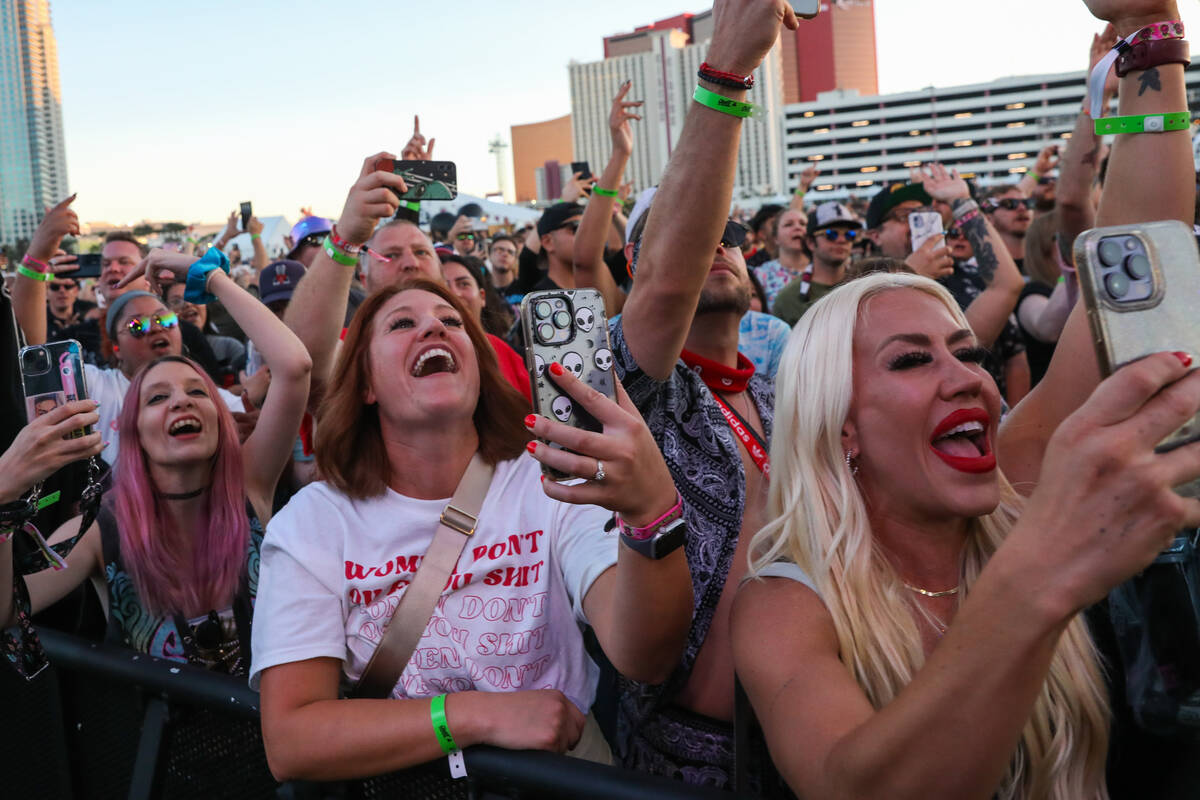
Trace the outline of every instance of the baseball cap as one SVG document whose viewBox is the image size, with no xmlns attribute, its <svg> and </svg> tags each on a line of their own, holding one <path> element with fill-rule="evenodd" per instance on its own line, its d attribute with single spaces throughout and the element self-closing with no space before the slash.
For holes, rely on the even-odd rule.
<svg viewBox="0 0 1200 800">
<path fill-rule="evenodd" d="M 289 259 L 293 258 L 300 247 L 304 239 L 313 235 L 328 234 L 332 229 L 333 221 L 320 217 L 311 216 L 303 218 L 292 227 L 290 234 L 293 247 L 287 255 Z"/>
<path fill-rule="evenodd" d="M 259 295 L 262 302 L 266 304 L 279 300 L 290 300 L 299 282 L 306 272 L 304 265 L 297 261 L 284 259 L 269 264 L 263 270 L 259 278 Z"/>
<path fill-rule="evenodd" d="M 862 223 L 848 207 L 838 202 L 830 201 L 818 205 L 808 219 L 807 233 L 811 235 L 822 229 L 835 225 L 846 225 L 856 228 L 862 228 Z"/>
<path fill-rule="evenodd" d="M 868 207 L 866 218 L 866 227 L 870 229 L 879 228 L 887 214 L 894 208 L 904 202 L 914 200 L 918 201 L 923 205 L 931 205 L 933 201 L 921 184 L 907 183 L 893 183 L 885 187 L 873 197 Z"/>
<path fill-rule="evenodd" d="M 562 227 L 568 220 L 582 215 L 583 209 L 576 203 L 559 202 L 547 208 L 537 223 L 537 232 L 539 237 L 552 232 Z"/>
</svg>

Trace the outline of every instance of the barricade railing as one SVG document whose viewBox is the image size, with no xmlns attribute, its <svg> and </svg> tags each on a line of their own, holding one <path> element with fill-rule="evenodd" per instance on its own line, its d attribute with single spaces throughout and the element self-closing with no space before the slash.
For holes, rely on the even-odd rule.
<svg viewBox="0 0 1200 800">
<path fill-rule="evenodd" d="M 304 798 L 405 797 L 533 800 L 539 798 L 658 800 L 729 800 L 733 794 L 550 753 L 475 746 L 463 752 L 469 778 L 447 784 L 444 763 L 345 784 L 276 784 L 268 770 L 259 732 L 259 697 L 243 680 L 93 642 L 45 628 L 39 634 L 52 666 L 28 684 L 10 673 L 0 684 L 0 695 L 19 694 L 4 701 L 13 735 L 6 747 L 14 796 L 97 798 Z"/>
</svg>

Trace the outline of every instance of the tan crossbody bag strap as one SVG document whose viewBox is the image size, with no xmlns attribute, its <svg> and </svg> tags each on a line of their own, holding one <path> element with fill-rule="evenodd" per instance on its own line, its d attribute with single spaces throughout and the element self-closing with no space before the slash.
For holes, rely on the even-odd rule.
<svg viewBox="0 0 1200 800">
<path fill-rule="evenodd" d="M 468 539 L 474 532 L 479 513 L 494 473 L 494 466 L 487 465 L 477 452 L 473 457 L 450 502 L 443 511 L 434 537 L 412 581 L 401 597 L 398 607 L 385 629 L 383 636 L 352 693 L 352 697 L 371 698 L 385 698 L 389 696 L 410 660 L 418 642 L 425 630 Z"/>
</svg>

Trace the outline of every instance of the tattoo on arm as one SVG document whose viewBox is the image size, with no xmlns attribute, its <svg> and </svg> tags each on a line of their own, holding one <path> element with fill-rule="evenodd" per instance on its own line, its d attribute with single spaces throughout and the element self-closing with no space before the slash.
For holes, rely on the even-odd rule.
<svg viewBox="0 0 1200 800">
<path fill-rule="evenodd" d="M 1097 162 L 1100 147 L 1097 143 L 1092 149 L 1083 154 L 1081 161 L 1082 165 L 1094 166 Z"/>
<path fill-rule="evenodd" d="M 1140 97 L 1148 90 L 1158 92 L 1162 91 L 1160 76 L 1159 72 L 1157 68 L 1152 67 L 1141 74 L 1139 78 L 1139 85 L 1138 96 Z"/>
<path fill-rule="evenodd" d="M 981 216 L 975 216 L 962 225 L 963 232 L 973 248 L 978 268 L 978 273 L 985 285 L 990 286 L 993 281 L 999 262 L 993 244 L 989 239 L 987 221 Z"/>
</svg>

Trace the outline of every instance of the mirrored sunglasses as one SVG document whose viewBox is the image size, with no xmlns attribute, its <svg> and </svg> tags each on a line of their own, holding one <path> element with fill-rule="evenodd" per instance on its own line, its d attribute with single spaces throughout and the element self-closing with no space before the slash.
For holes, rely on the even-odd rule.
<svg viewBox="0 0 1200 800">
<path fill-rule="evenodd" d="M 166 330 L 178 326 L 178 317 L 172 311 L 151 316 L 133 317 L 127 322 L 126 327 L 129 334 L 136 339 L 142 338 L 152 331 L 154 325 L 158 325 L 162 329 Z"/>
<path fill-rule="evenodd" d="M 1036 201 L 1032 198 L 1005 198 L 1001 199 L 994 199 L 989 202 L 993 208 L 1002 208 L 1010 211 L 1014 211 L 1022 207 L 1031 210 L 1035 207 Z"/>
<path fill-rule="evenodd" d="M 822 234 L 828 241 L 833 242 L 843 238 L 848 242 L 854 242 L 858 237 L 859 231 L 855 229 L 845 228 L 829 228 L 822 231 Z"/>
</svg>

